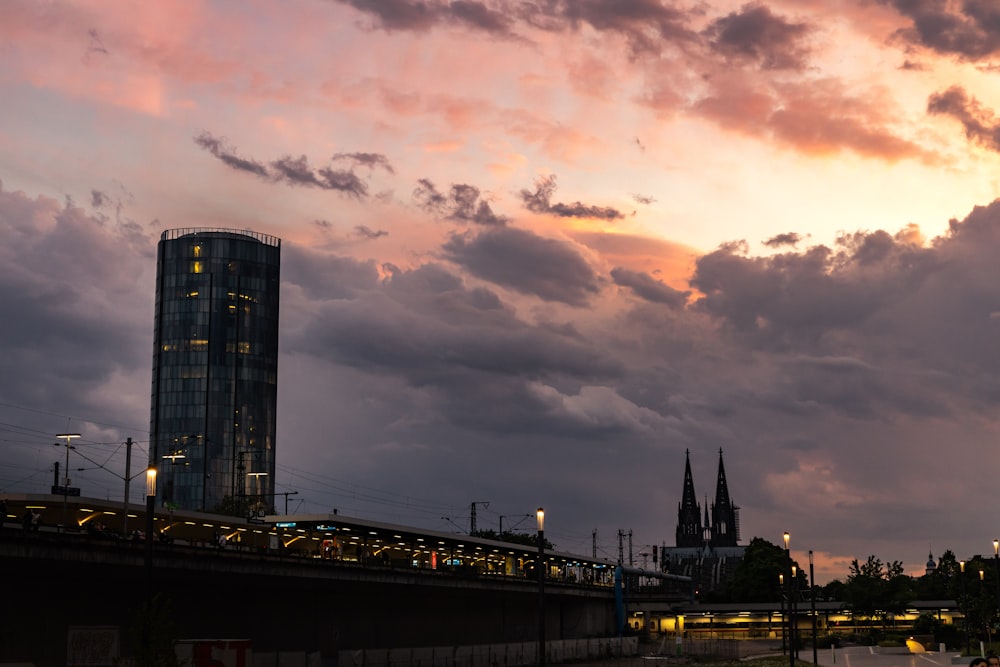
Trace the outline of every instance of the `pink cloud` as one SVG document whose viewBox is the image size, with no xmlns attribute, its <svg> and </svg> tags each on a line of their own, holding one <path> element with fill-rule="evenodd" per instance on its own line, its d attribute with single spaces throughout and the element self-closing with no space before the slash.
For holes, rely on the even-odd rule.
<svg viewBox="0 0 1000 667">
<path fill-rule="evenodd" d="M 804 153 L 823 156 L 849 151 L 867 157 L 891 161 L 913 158 L 933 163 L 939 158 L 897 133 L 893 125 L 894 110 L 887 96 L 878 91 L 869 91 L 861 96 L 849 94 L 840 80 L 832 79 L 806 82 L 778 83 L 768 86 L 734 77 L 714 81 L 710 93 L 693 105 L 692 111 L 728 129 L 763 138 L 770 138 Z"/>
</svg>

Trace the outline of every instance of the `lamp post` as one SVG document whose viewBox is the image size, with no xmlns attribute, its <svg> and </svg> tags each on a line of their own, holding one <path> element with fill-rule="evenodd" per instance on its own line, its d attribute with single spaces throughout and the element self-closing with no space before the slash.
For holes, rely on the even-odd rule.
<svg viewBox="0 0 1000 667">
<path fill-rule="evenodd" d="M 788 597 L 789 601 L 788 606 L 789 611 L 788 618 L 789 662 L 790 667 L 795 667 L 795 643 L 794 620 L 793 573 L 790 552 L 790 535 L 787 531 L 783 533 L 783 538 L 785 549 L 787 574 L 789 575 L 788 590 Z"/>
<path fill-rule="evenodd" d="M 797 621 L 798 611 L 798 598 L 799 594 L 798 585 L 798 567 L 792 564 L 792 579 L 791 583 L 792 597 L 790 604 L 792 612 L 791 617 L 793 625 L 793 630 L 792 634 L 793 642 L 792 651 L 794 660 L 798 660 L 799 640 L 799 629 Z"/>
<path fill-rule="evenodd" d="M 261 505 L 263 505 L 261 490 L 260 485 L 261 481 L 260 478 L 268 475 L 270 473 L 264 472 L 248 472 L 246 476 L 254 478 L 255 502 L 255 506 L 252 511 L 247 507 L 247 517 L 249 519 L 252 513 L 256 519 L 256 511 L 259 510 Z"/>
<path fill-rule="evenodd" d="M 153 587 L 152 562 L 154 519 L 157 468 L 151 464 L 146 468 L 146 514 L 145 549 L 144 560 L 146 579 L 146 597 L 145 612 L 142 621 L 141 631 L 142 651 L 146 659 L 152 664 L 154 653 L 152 637 L 153 637 L 153 602 L 154 596 Z"/>
<path fill-rule="evenodd" d="M 538 561 L 537 565 L 538 573 L 538 667 L 545 667 L 546 658 L 545 643 L 545 615 L 544 592 L 545 577 L 544 556 L 544 509 L 540 507 L 536 511 L 537 527 Z"/>
<path fill-rule="evenodd" d="M 784 574 L 779 574 L 779 598 L 782 624 L 786 626 L 785 609 L 785 605 Z M 786 636 L 787 632 L 784 628 L 781 633 L 782 639 L 782 654 L 784 657 L 786 649 Z"/>
<path fill-rule="evenodd" d="M 813 664 L 818 666 L 817 645 L 817 620 L 815 604 L 814 564 L 813 550 L 809 550 L 808 554 L 809 562 L 810 607 L 811 605 L 812 624 Z"/>
<path fill-rule="evenodd" d="M 979 570 L 979 578 L 980 582 L 978 598 L 979 598 L 979 604 L 977 605 L 982 610 L 981 621 L 983 625 L 982 630 L 987 637 L 987 641 L 989 641 L 989 627 L 986 619 L 983 589 L 984 575 L 984 571 L 981 567 Z M 982 634 L 980 634 L 980 640 L 982 640 Z"/>
<path fill-rule="evenodd" d="M 67 500 L 68 492 L 68 488 L 70 483 L 69 472 L 69 450 L 73 448 L 70 441 L 75 438 L 80 438 L 82 434 L 76 433 L 62 433 L 55 437 L 66 440 L 65 445 L 66 456 L 65 461 L 65 473 L 62 486 L 62 494 L 64 499 L 63 506 L 63 519 L 62 530 L 65 534 L 68 524 L 68 504 Z"/>
<path fill-rule="evenodd" d="M 966 649 L 966 655 L 968 655 L 970 651 L 970 640 L 968 630 L 968 608 L 965 590 L 965 579 L 964 575 L 965 569 L 965 560 L 959 562 L 960 568 L 960 577 L 962 601 L 963 621 Z"/>
<path fill-rule="evenodd" d="M 147 594 L 152 595 L 152 559 L 155 503 L 157 469 L 153 466 L 148 466 L 146 473 L 146 524 L 145 547 L 145 564 L 147 584 Z"/>
<path fill-rule="evenodd" d="M 993 539 L 995 571 L 996 585 L 996 603 L 998 617 L 1000 617 L 1000 540 Z"/>
</svg>

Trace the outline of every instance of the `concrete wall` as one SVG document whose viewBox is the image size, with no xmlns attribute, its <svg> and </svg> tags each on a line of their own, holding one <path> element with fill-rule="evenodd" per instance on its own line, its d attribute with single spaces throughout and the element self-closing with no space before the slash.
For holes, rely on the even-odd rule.
<svg viewBox="0 0 1000 667">
<path fill-rule="evenodd" d="M 510 644 L 394 649 L 343 651 L 338 654 L 337 667 L 513 667 L 538 664 L 538 642 Z M 563 640 L 546 643 L 546 663 L 555 663 L 638 655 L 638 637 L 613 637 L 575 640 Z"/>
<path fill-rule="evenodd" d="M 0 567 L 6 575 L 4 602 L 0 607 L 0 662 L 30 662 L 41 667 L 66 665 L 69 629 L 103 628 L 118 632 L 119 657 L 131 656 L 140 622 L 147 621 L 165 638 L 214 637 L 252 639 L 254 652 L 319 652 L 325 664 L 345 651 L 529 643 L 537 639 L 537 584 L 525 579 L 346 568 L 325 561 L 299 560 L 274 561 L 258 556 L 233 557 L 210 550 L 157 548 L 150 579 L 144 566 L 143 550 L 100 544 L 66 549 L 66 542 L 43 535 L 29 538 L 7 532 L 0 541 Z M 553 641 L 615 635 L 613 592 L 555 583 L 546 584 L 546 637 Z M 150 616 L 144 605 L 153 595 L 156 603 Z"/>
</svg>

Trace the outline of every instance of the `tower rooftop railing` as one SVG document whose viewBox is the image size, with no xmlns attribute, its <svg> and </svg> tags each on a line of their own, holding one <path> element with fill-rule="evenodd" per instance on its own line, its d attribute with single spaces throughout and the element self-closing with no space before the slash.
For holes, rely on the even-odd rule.
<svg viewBox="0 0 1000 667">
<path fill-rule="evenodd" d="M 194 227 L 196 228 L 181 228 L 165 230 L 161 235 L 161 241 L 172 241 L 183 237 L 213 234 L 218 234 L 231 235 L 235 237 L 246 237 L 270 246 L 276 247 L 280 247 L 282 240 L 278 237 L 261 233 L 246 229 L 242 230 L 226 228 Z"/>
</svg>

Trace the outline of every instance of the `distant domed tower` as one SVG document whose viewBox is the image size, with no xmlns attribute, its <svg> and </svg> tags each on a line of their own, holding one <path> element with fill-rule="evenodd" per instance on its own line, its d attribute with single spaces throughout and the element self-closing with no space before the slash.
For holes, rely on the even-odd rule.
<svg viewBox="0 0 1000 667">
<path fill-rule="evenodd" d="M 934 560 L 931 551 L 928 555 L 928 560 L 926 564 L 925 575 L 929 575 L 933 574 L 936 570 L 936 564 Z"/>
</svg>

